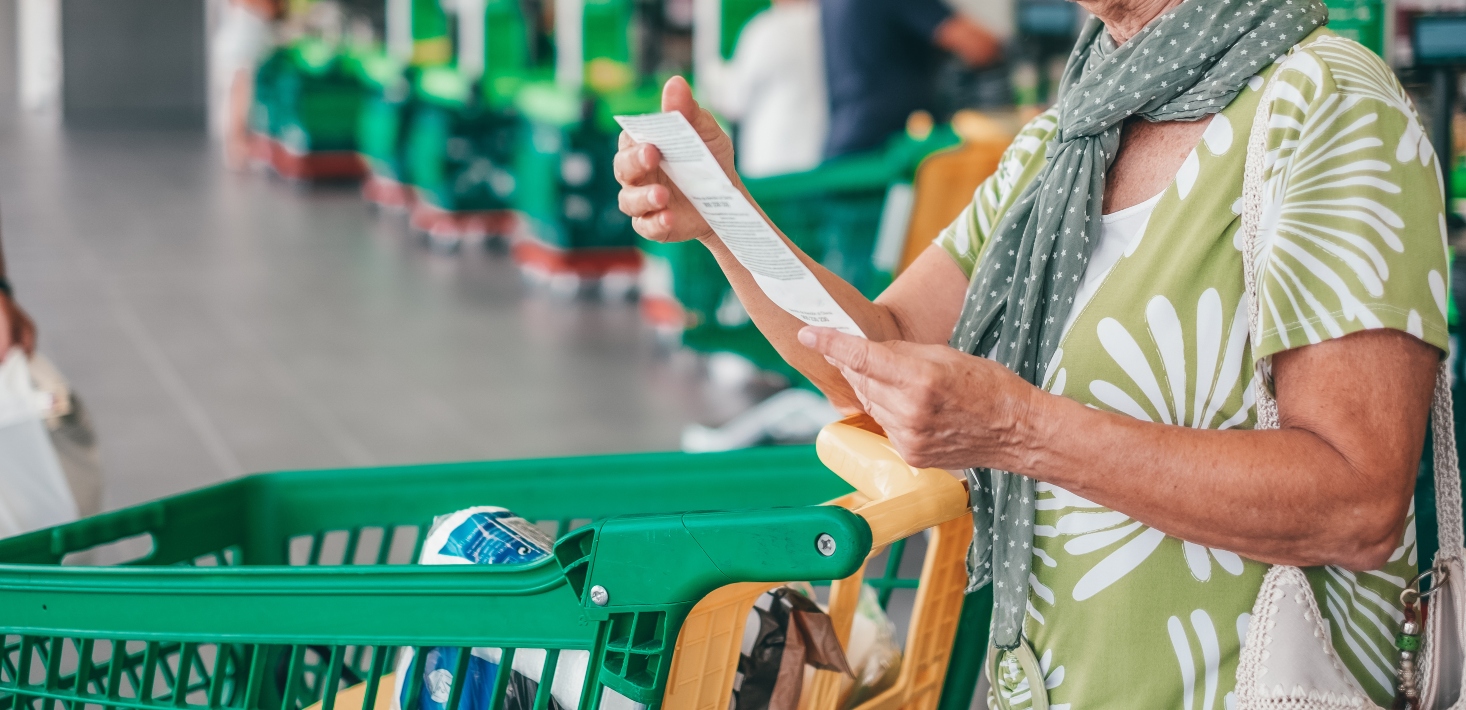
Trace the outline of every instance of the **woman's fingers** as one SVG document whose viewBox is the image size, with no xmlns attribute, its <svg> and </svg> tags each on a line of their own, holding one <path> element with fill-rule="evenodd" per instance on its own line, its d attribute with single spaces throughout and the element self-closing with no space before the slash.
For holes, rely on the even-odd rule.
<svg viewBox="0 0 1466 710">
<path fill-rule="evenodd" d="M 660 169 L 660 154 L 654 145 L 647 144 L 633 144 L 617 152 L 613 162 L 613 173 L 621 185 L 638 185 L 649 181 Z"/>
<path fill-rule="evenodd" d="M 664 241 L 671 238 L 672 215 L 665 209 L 670 205 L 672 197 L 670 188 L 654 179 L 660 163 L 660 154 L 654 146 L 647 144 L 633 144 L 617 153 L 613 163 L 613 170 L 616 178 L 623 186 L 618 196 L 618 206 L 621 211 L 633 218 L 633 229 L 643 237 L 656 241 Z M 623 143 L 627 140 L 623 132 Z"/>
<path fill-rule="evenodd" d="M 855 394 L 865 412 L 883 426 L 893 438 L 907 433 L 929 430 L 934 412 L 938 411 L 951 386 L 939 363 L 942 346 L 925 346 L 900 342 L 880 343 L 841 333 L 828 328 L 806 327 L 797 334 L 802 344 L 821 353 L 829 363 L 838 369 Z"/>
<path fill-rule="evenodd" d="M 623 187 L 618 196 L 618 206 L 623 213 L 633 217 L 642 217 L 666 208 L 670 200 L 670 192 L 666 186 L 659 184 Z"/>
<path fill-rule="evenodd" d="M 908 393 L 903 388 L 842 367 L 841 372 L 853 389 L 869 414 L 876 417 L 876 408 L 889 418 L 883 424 L 890 422 L 889 417 L 899 411 L 906 411 L 902 404 L 908 397 Z"/>
<path fill-rule="evenodd" d="M 823 355 L 836 366 L 868 378 L 889 382 L 897 382 L 905 366 L 904 358 L 885 344 L 872 342 L 864 338 L 845 334 L 829 328 L 810 326 L 800 330 L 798 337 L 801 343 Z"/>
<path fill-rule="evenodd" d="M 632 218 L 632 226 L 635 232 L 646 239 L 659 242 L 667 241 L 672 238 L 671 225 L 672 221 L 670 212 L 665 211 L 658 211 L 642 216 Z"/>
</svg>

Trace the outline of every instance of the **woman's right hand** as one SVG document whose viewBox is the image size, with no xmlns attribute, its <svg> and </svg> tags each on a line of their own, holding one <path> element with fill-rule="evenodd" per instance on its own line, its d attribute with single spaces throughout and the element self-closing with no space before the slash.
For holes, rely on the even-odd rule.
<svg viewBox="0 0 1466 710">
<path fill-rule="evenodd" d="M 614 173 L 622 188 L 619 195 L 619 208 L 631 217 L 635 232 L 648 239 L 660 242 L 676 242 L 713 236 L 711 228 L 661 168 L 661 156 L 655 145 L 636 143 L 624 131 L 620 137 L 619 151 L 614 158 Z M 679 111 L 687 118 L 734 184 L 742 185 L 734 167 L 732 142 L 710 113 L 698 105 L 685 79 L 675 75 L 664 87 L 662 105 L 663 111 Z"/>
</svg>

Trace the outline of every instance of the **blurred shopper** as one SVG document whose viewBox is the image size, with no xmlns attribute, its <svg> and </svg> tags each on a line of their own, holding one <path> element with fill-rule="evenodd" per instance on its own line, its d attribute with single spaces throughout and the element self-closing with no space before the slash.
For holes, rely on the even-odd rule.
<svg viewBox="0 0 1466 710">
<path fill-rule="evenodd" d="M 830 107 L 830 127 L 824 155 L 827 159 L 879 147 L 892 134 L 902 129 L 909 114 L 917 110 L 931 110 L 935 97 L 935 80 L 944 49 L 974 68 L 988 65 L 998 60 L 1001 48 L 998 38 L 980 24 L 953 11 L 939 0 L 821 0 L 821 18 Z"/>
<path fill-rule="evenodd" d="M 2 246 L 0 246 L 0 361 L 9 354 L 12 347 L 18 346 L 27 356 L 34 355 L 36 344 L 36 331 L 34 323 L 25 311 L 20 308 L 14 298 L 12 289 L 8 280 L 5 260 Z"/>
<path fill-rule="evenodd" d="M 101 491 L 99 466 L 87 467 L 83 456 L 73 478 L 58 456 L 57 436 L 71 443 L 92 444 L 90 427 L 85 428 L 86 442 L 73 441 L 70 430 L 59 432 L 63 417 L 72 413 L 68 396 L 65 413 L 54 389 L 39 385 L 34 374 L 38 371 L 62 389 L 68 389 L 53 366 L 35 353 L 36 335 L 33 321 L 16 303 L 6 275 L 3 250 L 0 250 L 0 537 L 6 537 L 75 520 L 79 514 L 78 497 L 84 497 L 91 506 L 99 505 Z M 95 447 L 71 446 L 70 453 L 89 454 L 95 462 Z"/>
<path fill-rule="evenodd" d="M 230 168 L 239 169 L 246 165 L 249 152 L 248 114 L 254 98 L 254 73 L 267 52 L 274 46 L 273 22 L 279 15 L 279 6 L 275 0 L 230 0 L 221 16 L 211 48 L 210 77 L 211 105 L 210 120 L 212 133 L 222 139 L 226 163 Z"/>
<path fill-rule="evenodd" d="M 714 102 L 721 113 L 738 124 L 738 169 L 747 178 L 803 171 L 816 167 L 820 163 L 827 134 L 829 117 L 818 3 L 813 0 L 775 0 L 772 6 L 751 19 L 741 32 L 732 62 L 728 66 Z"/>
</svg>

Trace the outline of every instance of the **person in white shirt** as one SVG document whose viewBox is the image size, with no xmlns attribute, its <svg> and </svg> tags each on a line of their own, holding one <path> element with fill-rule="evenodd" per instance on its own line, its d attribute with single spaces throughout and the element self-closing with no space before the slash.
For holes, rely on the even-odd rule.
<svg viewBox="0 0 1466 710">
<path fill-rule="evenodd" d="M 804 171 L 820 164 L 828 128 L 828 107 L 818 3 L 814 0 L 774 0 L 773 5 L 750 20 L 741 32 L 733 58 L 723 73 L 712 102 L 725 117 L 739 123 L 738 170 L 746 177 L 758 177 Z"/>
<path fill-rule="evenodd" d="M 231 0 L 223 9 L 210 47 L 211 55 L 209 84 L 210 100 L 210 132 L 222 141 L 226 165 L 232 169 L 246 168 L 249 152 L 248 116 L 254 97 L 254 73 L 274 45 L 273 21 L 281 14 L 277 0 Z"/>
</svg>

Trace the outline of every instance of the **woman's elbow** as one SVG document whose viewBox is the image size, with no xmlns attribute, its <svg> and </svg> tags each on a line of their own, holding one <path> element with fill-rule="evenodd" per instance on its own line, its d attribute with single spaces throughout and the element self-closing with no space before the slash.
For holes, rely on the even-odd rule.
<svg viewBox="0 0 1466 710">
<path fill-rule="evenodd" d="M 1382 569 L 1391 559 L 1398 547 L 1398 539 L 1390 542 L 1377 542 L 1359 545 L 1342 556 L 1335 564 L 1340 567 L 1353 572 L 1365 572 Z"/>
<path fill-rule="evenodd" d="M 1330 562 L 1351 571 L 1360 572 L 1379 570 L 1391 562 L 1400 548 L 1409 510 L 1409 498 L 1402 504 L 1391 496 L 1378 496 L 1370 504 L 1359 506 L 1352 517 L 1353 524 L 1344 523 L 1338 527 L 1348 531 L 1348 538 L 1341 540 L 1336 549 L 1339 558 Z"/>
</svg>

